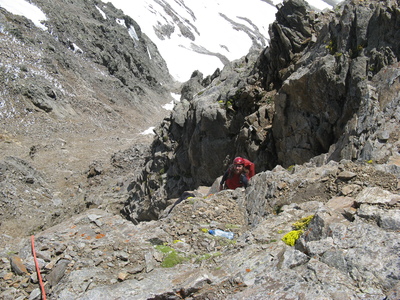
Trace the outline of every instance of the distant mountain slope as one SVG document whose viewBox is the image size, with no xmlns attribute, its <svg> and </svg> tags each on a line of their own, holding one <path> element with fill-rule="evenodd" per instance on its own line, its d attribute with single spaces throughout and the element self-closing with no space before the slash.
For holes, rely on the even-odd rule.
<svg viewBox="0 0 400 300">
<path fill-rule="evenodd" d="M 0 199 L 2 207 L 0 230 L 15 235 L 28 232 L 45 224 L 50 225 L 58 219 L 50 217 L 51 211 L 57 207 L 58 215 L 64 217 L 86 208 L 85 199 L 88 169 L 95 161 L 97 166 L 110 163 L 110 157 L 117 151 L 135 144 L 148 143 L 148 137 L 139 134 L 164 118 L 168 112 L 161 106 L 172 101 L 170 86 L 173 82 L 166 65 L 154 44 L 143 34 L 135 21 L 111 5 L 92 0 L 54 1 L 34 1 L 36 9 L 21 0 L 1 2 L 14 5 L 21 4 L 15 15 L 2 7 L 0 13 L 0 181 L 2 193 Z M 39 18 L 45 17 L 44 23 L 28 14 L 34 10 L 44 13 Z M 26 176 L 29 177 L 30 186 L 26 187 Z M 25 217 L 32 214 L 39 216 L 31 219 Z M 30 205 L 22 205 L 26 198 Z"/>
<path fill-rule="evenodd" d="M 174 1 L 160 0 L 142 0 L 133 2 L 121 0 L 103 0 L 102 3 L 97 3 L 96 8 L 106 21 L 107 16 L 102 7 L 111 3 L 137 22 L 141 29 L 157 46 L 162 56 L 167 62 L 169 70 L 175 79 L 179 81 L 187 81 L 194 70 L 198 70 L 207 75 L 212 74 L 216 68 L 221 68 L 228 62 L 246 55 L 251 47 L 264 48 L 268 43 L 268 27 L 275 19 L 276 7 L 282 0 L 250 0 L 245 2 L 238 0 L 220 0 L 216 1 L 204 0 L 199 1 L 187 0 Z M 16 0 L 12 2 L 4 0 L 0 0 L 0 6 L 5 8 L 16 14 L 21 14 L 30 19 L 40 28 L 47 29 L 43 22 L 47 16 L 39 9 L 26 0 Z M 308 0 L 309 4 L 317 10 L 331 7 L 341 1 L 333 0 Z M 66 7 L 66 11 L 75 11 L 73 7 Z M 131 33 L 133 37 L 137 34 L 132 29 Z M 38 0 L 38 6 L 44 6 L 40 2 Z M 30 8 L 26 9 L 29 4 Z"/>
<path fill-rule="evenodd" d="M 179 81 L 187 81 L 194 70 L 198 70 L 207 75 L 211 75 L 217 67 L 221 69 L 226 62 L 238 59 L 248 53 L 251 47 L 265 47 L 268 43 L 268 27 L 275 19 L 276 5 L 283 1 L 250 0 L 246 1 L 238 0 L 181 0 L 177 1 L 159 0 L 142 0 L 138 1 L 110 0 L 111 3 L 122 10 L 139 24 L 142 30 L 158 47 L 162 56 L 166 61 L 171 74 Z M 332 0 L 325 1 L 319 0 L 309 0 L 310 5 L 318 9 L 323 9 L 332 6 L 340 1 Z"/>
</svg>

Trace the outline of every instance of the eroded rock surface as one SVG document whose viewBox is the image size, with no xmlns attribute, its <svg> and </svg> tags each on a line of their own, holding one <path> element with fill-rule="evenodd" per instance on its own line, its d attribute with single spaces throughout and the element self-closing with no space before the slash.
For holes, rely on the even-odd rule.
<svg viewBox="0 0 400 300">
<path fill-rule="evenodd" d="M 197 192 L 197 196 L 187 198 L 170 210 L 171 206 L 167 208 L 162 219 L 135 225 L 120 216 L 97 209 L 87 211 L 36 235 L 36 248 L 49 299 L 97 299 L 101 296 L 105 299 L 175 299 L 191 297 L 195 299 L 257 299 L 264 298 L 275 299 L 303 297 L 307 298 L 322 297 L 328 299 L 351 298 L 355 299 L 376 298 L 395 299 L 399 279 L 397 275 L 399 261 L 400 199 L 398 192 L 398 179 L 391 174 L 379 171 L 373 166 L 363 166 L 347 161 L 332 163 L 325 168 L 303 165 L 290 172 L 282 168 L 257 174 L 247 190 L 223 191 L 213 194 Z M 25 293 L 34 293 L 38 285 L 27 280 L 34 272 L 30 241 L 25 239 L 17 253 L 29 273 L 13 274 L 9 277 L 11 259 L 2 253 L 3 288 L 9 286 L 1 295 L 6 299 Z M 293 229 L 293 224 L 310 215 L 314 217 L 294 246 L 288 246 L 281 239 Z M 212 236 L 207 231 L 213 227 L 234 232 L 234 240 Z M 354 177 L 343 181 L 342 172 L 352 172 Z M 266 194 L 256 188 L 263 183 L 267 188 Z"/>
</svg>

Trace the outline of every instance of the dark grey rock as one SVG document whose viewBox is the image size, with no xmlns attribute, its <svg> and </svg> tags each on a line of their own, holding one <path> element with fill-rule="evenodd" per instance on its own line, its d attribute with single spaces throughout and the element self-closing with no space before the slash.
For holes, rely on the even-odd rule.
<svg viewBox="0 0 400 300">
<path fill-rule="evenodd" d="M 57 285 L 63 277 L 67 268 L 67 267 L 70 262 L 71 261 L 64 259 L 62 259 L 58 261 L 55 266 L 51 271 L 47 277 L 47 281 L 48 281 L 51 287 L 53 287 Z"/>
</svg>

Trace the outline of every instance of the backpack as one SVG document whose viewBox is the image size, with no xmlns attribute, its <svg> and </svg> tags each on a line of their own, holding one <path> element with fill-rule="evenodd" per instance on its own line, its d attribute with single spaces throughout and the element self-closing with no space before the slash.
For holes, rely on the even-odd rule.
<svg viewBox="0 0 400 300">
<path fill-rule="evenodd" d="M 244 166 L 248 172 L 247 171 L 247 176 L 249 179 L 255 175 L 255 164 L 248 160 L 244 158 L 243 157 L 244 163 L 245 161 Z"/>
</svg>

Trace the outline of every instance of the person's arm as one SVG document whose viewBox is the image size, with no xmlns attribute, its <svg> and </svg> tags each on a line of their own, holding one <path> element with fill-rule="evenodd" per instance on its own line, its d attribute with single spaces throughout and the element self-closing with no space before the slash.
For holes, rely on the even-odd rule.
<svg viewBox="0 0 400 300">
<path fill-rule="evenodd" d="M 224 174 L 221 180 L 219 188 L 220 191 L 223 190 L 225 181 L 227 180 L 229 172 L 229 170 L 227 170 Z"/>
<path fill-rule="evenodd" d="M 249 179 L 248 178 L 245 173 L 242 173 L 241 175 L 240 182 L 242 183 L 243 187 L 247 188 Z"/>
</svg>

